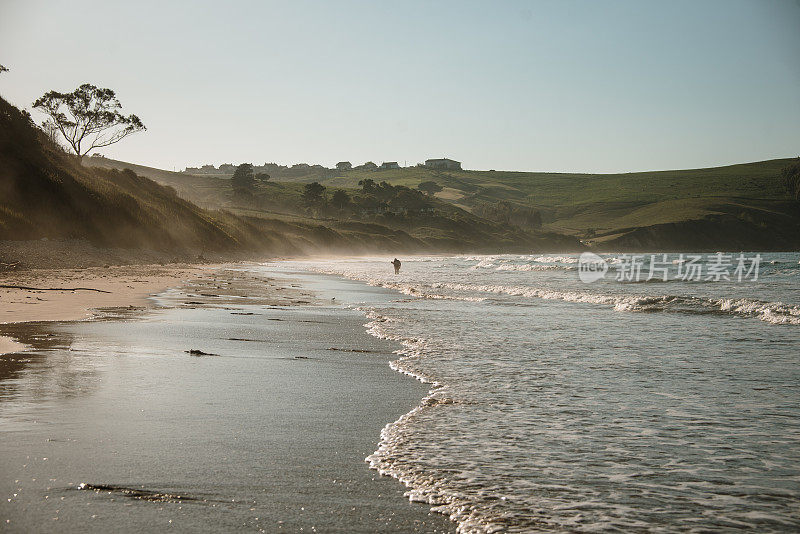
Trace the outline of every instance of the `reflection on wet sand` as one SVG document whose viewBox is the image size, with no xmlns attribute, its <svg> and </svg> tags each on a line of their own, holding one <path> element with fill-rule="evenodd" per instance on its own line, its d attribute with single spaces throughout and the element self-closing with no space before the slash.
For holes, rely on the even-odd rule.
<svg viewBox="0 0 800 534">
<path fill-rule="evenodd" d="M 21 398 L 30 399 L 35 402 L 62 397 L 66 398 L 86 391 L 91 385 L 97 371 L 91 366 L 82 365 L 79 359 L 74 358 L 69 352 L 75 335 L 68 332 L 52 332 L 52 323 L 11 323 L 0 325 L 0 335 L 12 337 L 30 348 L 23 352 L 8 354 L 0 356 L 0 403 Z"/>
<path fill-rule="evenodd" d="M 156 308 L 146 313 L 125 309 L 104 310 L 100 320 L 54 324 L 2 325 L 0 332 L 30 344 L 31 352 L 5 357 L 0 382 L 0 496 L 0 519 L 10 531 L 43 531 L 58 526 L 58 531 L 114 531 L 121 525 L 132 531 L 158 531 L 170 527 L 188 531 L 250 529 L 263 531 L 313 529 L 332 531 L 453 531 L 452 524 L 403 498 L 403 487 L 394 480 L 377 478 L 362 461 L 376 446 L 382 426 L 414 407 L 425 394 L 425 386 L 398 375 L 388 367 L 395 345 L 365 335 L 362 314 L 338 306 L 292 305 L 300 300 L 317 301 L 290 287 L 277 293 L 276 284 L 249 273 L 233 273 L 253 291 L 263 288 L 252 300 L 225 291 L 194 288 L 170 291 L 158 298 Z M 192 349 L 220 356 L 197 358 L 185 352 Z M 334 345 L 348 350 L 328 350 Z"/>
</svg>

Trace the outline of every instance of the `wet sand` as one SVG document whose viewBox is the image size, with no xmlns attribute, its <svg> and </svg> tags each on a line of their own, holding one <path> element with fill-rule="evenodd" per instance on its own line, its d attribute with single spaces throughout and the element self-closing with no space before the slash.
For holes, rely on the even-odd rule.
<svg viewBox="0 0 800 534">
<path fill-rule="evenodd" d="M 75 269 L 36 269 L 0 272 L 0 286 L 17 286 L 21 287 L 0 287 L 0 323 L 39 321 L 63 321 L 83 319 L 92 316 L 92 310 L 100 308 L 149 305 L 148 297 L 171 287 L 182 285 L 189 280 L 200 278 L 222 268 L 217 265 L 201 265 L 179 264 L 170 266 L 148 265 L 98 267 Z M 0 344 L 0 354 L 6 352 Z"/>
<path fill-rule="evenodd" d="M 89 322 L 0 324 L 0 332 L 31 345 L 33 350 L 0 358 L 0 520 L 6 532 L 65 531 L 184 531 L 453 532 L 454 524 L 403 497 L 404 486 L 369 469 L 363 459 L 376 449 L 381 428 L 418 404 L 426 392 L 425 386 L 388 368 L 395 344 L 366 335 L 361 314 L 337 303 L 395 298 L 389 291 L 311 275 L 298 282 L 294 274 L 269 278 L 233 268 L 161 294 L 148 311 L 111 309 L 105 318 Z M 215 356 L 195 357 L 184 351 L 196 348 Z"/>
</svg>

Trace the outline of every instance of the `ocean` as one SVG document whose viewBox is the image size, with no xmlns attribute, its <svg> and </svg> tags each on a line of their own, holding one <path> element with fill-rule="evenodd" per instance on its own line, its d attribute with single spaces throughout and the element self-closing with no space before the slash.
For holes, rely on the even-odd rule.
<svg viewBox="0 0 800 534">
<path fill-rule="evenodd" d="M 402 258 L 402 270 L 395 276 L 389 257 L 293 262 L 290 268 L 354 280 L 396 291 L 396 298 L 350 305 L 365 314 L 367 331 L 376 337 L 396 340 L 402 347 L 391 367 L 429 384 L 430 392 L 418 407 L 383 428 L 379 448 L 365 459 L 373 469 L 402 481 L 411 500 L 426 503 L 457 522 L 461 532 L 601 531 L 702 532 L 713 530 L 797 531 L 800 523 L 800 253 L 746 255 L 601 255 L 606 277 L 585 284 L 578 255 L 512 255 Z"/>
</svg>

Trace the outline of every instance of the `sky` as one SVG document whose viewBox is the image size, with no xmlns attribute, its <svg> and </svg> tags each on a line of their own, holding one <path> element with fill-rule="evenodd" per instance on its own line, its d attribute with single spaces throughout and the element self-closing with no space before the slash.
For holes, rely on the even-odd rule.
<svg viewBox="0 0 800 534">
<path fill-rule="evenodd" d="M 618 172 L 705 167 L 799 155 L 800 145 L 800 0 L 734 0 L 372 1 L 80 1 L 0 0 L 0 63 L 11 70 L 0 75 L 0 96 L 30 111 L 32 102 L 48 90 L 70 91 L 85 82 L 115 90 L 127 113 L 136 113 L 149 129 L 99 151 L 108 157 L 172 170 L 209 163 L 317 163 L 330 166 L 339 161 L 414 164 L 436 156 L 457 159 L 468 169 L 573 172 Z"/>
</svg>

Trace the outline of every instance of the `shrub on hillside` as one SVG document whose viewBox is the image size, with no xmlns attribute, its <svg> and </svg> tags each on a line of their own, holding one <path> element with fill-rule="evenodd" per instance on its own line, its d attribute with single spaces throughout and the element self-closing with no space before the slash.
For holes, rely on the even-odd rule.
<svg viewBox="0 0 800 534">
<path fill-rule="evenodd" d="M 800 201 L 800 157 L 798 157 L 789 165 L 782 170 L 781 174 L 787 191 L 793 199 Z"/>
</svg>

